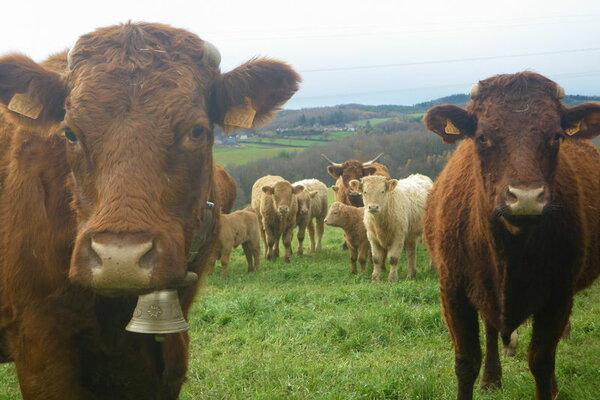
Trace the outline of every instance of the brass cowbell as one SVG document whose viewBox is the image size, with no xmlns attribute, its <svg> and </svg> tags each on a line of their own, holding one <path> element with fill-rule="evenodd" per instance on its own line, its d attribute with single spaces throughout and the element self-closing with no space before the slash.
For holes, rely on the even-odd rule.
<svg viewBox="0 0 600 400">
<path fill-rule="evenodd" d="M 183 316 L 176 288 L 156 291 L 145 295 L 140 295 L 131 320 L 126 327 L 127 331 L 140 333 L 153 334 L 163 334 L 179 332 L 188 330 L 189 326 Z"/>
</svg>

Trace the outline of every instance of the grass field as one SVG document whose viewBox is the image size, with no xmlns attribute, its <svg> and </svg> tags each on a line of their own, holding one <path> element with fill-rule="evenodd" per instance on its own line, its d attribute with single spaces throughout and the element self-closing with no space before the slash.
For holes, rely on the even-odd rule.
<svg viewBox="0 0 600 400">
<path fill-rule="evenodd" d="M 225 167 L 229 165 L 242 165 L 260 159 L 277 157 L 282 152 L 293 153 L 304 150 L 303 148 L 295 147 L 270 147 L 259 145 L 247 144 L 242 147 L 220 148 L 214 148 L 213 152 L 216 162 Z"/>
<path fill-rule="evenodd" d="M 190 313 L 191 339 L 191 361 L 188 378 L 179 399 L 393 399 L 412 400 L 455 399 L 455 385 L 452 345 L 440 312 L 437 276 L 428 270 L 428 257 L 422 245 L 418 253 L 418 275 L 415 281 L 401 280 L 397 283 L 371 284 L 367 274 L 355 276 L 350 274 L 348 257 L 341 249 L 341 230 L 326 228 L 323 252 L 294 256 L 290 265 L 281 260 L 263 261 L 259 273 L 247 274 L 241 250 L 236 248 L 226 278 L 216 274 L 208 277 Z M 572 320 L 573 330 L 570 338 L 559 343 L 557 372 L 563 400 L 600 400 L 600 282 L 577 296 Z M 485 393 L 476 390 L 475 398 L 481 400 L 533 399 L 533 379 L 528 369 L 526 351 L 531 329 L 528 324 L 520 329 L 521 342 L 516 358 L 503 358 L 504 386 L 501 390 Z M 0 365 L 0 400 L 20 399 L 12 365 Z M 406 272 L 404 259 L 400 276 Z"/>
</svg>

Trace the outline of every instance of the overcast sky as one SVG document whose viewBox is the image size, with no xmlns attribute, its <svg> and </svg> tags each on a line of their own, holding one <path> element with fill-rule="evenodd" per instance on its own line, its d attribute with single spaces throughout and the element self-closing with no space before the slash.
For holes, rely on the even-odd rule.
<svg viewBox="0 0 600 400">
<path fill-rule="evenodd" d="M 187 29 L 215 44 L 221 51 L 224 72 L 255 56 L 277 57 L 290 63 L 304 76 L 301 90 L 286 104 L 287 109 L 352 103 L 375 104 L 413 104 L 456 93 L 467 93 L 472 83 L 498 73 L 511 73 L 527 69 L 542 73 L 565 87 L 567 94 L 600 95 L 600 0 L 546 0 L 542 1 L 510 0 L 493 1 L 481 0 L 395 0 L 391 1 L 267 0 L 197 0 L 129 1 L 103 0 L 94 2 L 57 0 L 45 1 L 3 1 L 0 28 L 0 54 L 19 51 L 39 61 L 48 55 L 70 47 L 80 35 L 100 27 L 128 21 L 160 22 Z"/>
</svg>

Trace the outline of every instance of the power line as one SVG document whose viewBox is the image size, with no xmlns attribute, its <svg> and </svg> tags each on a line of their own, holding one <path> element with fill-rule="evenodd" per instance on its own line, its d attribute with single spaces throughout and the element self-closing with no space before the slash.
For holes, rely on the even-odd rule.
<svg viewBox="0 0 600 400">
<path fill-rule="evenodd" d="M 473 57 L 454 59 L 438 60 L 400 63 L 386 64 L 345 67 L 337 67 L 301 70 L 300 73 L 323 72 L 328 72 L 354 70 L 401 67 L 408 66 L 425 65 L 442 64 L 460 62 L 479 61 L 500 59 L 513 58 L 532 56 L 540 56 L 575 53 L 599 51 L 600 48 L 589 48 L 585 49 L 579 49 L 565 50 L 530 53 L 514 54 L 510 55 L 488 56 Z"/>
<path fill-rule="evenodd" d="M 294 96 L 294 100 L 313 100 L 327 98 L 338 97 L 361 96 L 366 96 L 382 94 L 389 94 L 413 91 L 447 89 L 456 88 L 458 89 L 463 88 L 467 88 L 466 92 L 471 85 L 476 82 L 472 82 L 468 83 L 461 83 L 431 86 L 409 87 L 376 91 L 346 93 L 330 94 L 314 96 Z M 596 76 L 600 75 L 600 70 L 593 71 L 586 71 L 557 74 L 548 74 L 547 76 L 553 80 L 560 79 L 578 78 L 585 77 Z"/>
</svg>

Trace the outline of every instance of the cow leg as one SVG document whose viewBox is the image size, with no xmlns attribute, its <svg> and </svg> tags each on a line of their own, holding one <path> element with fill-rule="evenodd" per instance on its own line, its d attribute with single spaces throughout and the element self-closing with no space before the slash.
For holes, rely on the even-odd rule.
<svg viewBox="0 0 600 400">
<path fill-rule="evenodd" d="M 305 237 L 306 225 L 303 224 L 299 226 L 299 227 L 297 235 L 298 243 L 297 255 L 303 255 L 303 242 Z"/>
<path fill-rule="evenodd" d="M 407 278 L 412 279 L 416 278 L 416 238 L 409 237 L 406 241 L 405 247 L 407 256 Z"/>
<path fill-rule="evenodd" d="M 498 330 L 491 325 L 488 321 L 485 321 L 486 345 L 486 350 L 484 363 L 483 374 L 481 381 L 481 387 L 485 389 L 501 388 L 502 371 L 499 358 L 498 341 Z"/>
<path fill-rule="evenodd" d="M 274 229 L 265 231 L 266 241 L 266 247 L 265 258 L 268 260 L 278 257 L 278 246 L 279 236 L 277 231 Z"/>
<path fill-rule="evenodd" d="M 251 249 L 254 261 L 253 267 L 254 265 L 254 271 L 258 271 L 260 267 L 260 244 L 257 242 L 251 244 Z"/>
<path fill-rule="evenodd" d="M 371 246 L 373 257 L 373 264 L 374 264 L 372 276 L 372 282 L 376 283 L 380 281 L 381 273 L 383 268 L 384 270 L 385 260 L 387 255 L 386 250 L 374 241 L 371 242 Z"/>
<path fill-rule="evenodd" d="M 242 243 L 242 247 L 247 263 L 247 267 L 248 273 L 253 272 L 255 271 L 253 263 L 253 254 L 252 243 L 249 241 Z"/>
<path fill-rule="evenodd" d="M 390 270 L 388 276 L 388 282 L 396 282 L 398 279 L 398 266 L 399 260 L 402 250 L 404 246 L 404 238 L 402 238 L 388 250 L 389 261 L 390 265 Z M 410 274 L 410 268 L 409 271 L 409 277 L 411 277 Z"/>
<path fill-rule="evenodd" d="M 315 232 L 313 220 L 311 219 L 308 223 L 307 227 L 309 235 L 310 243 L 310 251 L 313 252 L 315 251 Z"/>
<path fill-rule="evenodd" d="M 556 303 L 548 305 L 534 314 L 532 337 L 529 349 L 529 363 L 530 369 L 535 379 L 536 386 L 535 395 L 535 400 L 553 400 L 557 398 L 558 389 L 555 374 L 555 364 L 556 348 L 567 323 L 568 323 L 572 305 L 572 299 L 568 298 L 563 304 L 557 305 Z"/>
<path fill-rule="evenodd" d="M 363 245 L 359 247 L 358 252 L 358 259 L 360 266 L 360 270 L 361 274 L 365 272 L 366 268 L 367 259 L 369 258 L 369 246 L 367 245 Z"/>
<path fill-rule="evenodd" d="M 291 258 L 292 252 L 291 244 L 293 236 L 293 228 L 289 229 L 283 233 L 283 239 L 282 237 L 284 247 L 285 249 L 285 254 L 284 258 L 286 263 L 289 263 Z"/>
<path fill-rule="evenodd" d="M 221 259 L 220 257 L 221 265 L 221 276 L 225 276 L 226 275 L 231 253 L 231 249 L 229 250 L 225 250 L 225 248 L 222 252 Z"/>
<path fill-rule="evenodd" d="M 442 281 L 441 293 L 444 316 L 453 341 L 455 354 L 455 373 L 458 381 L 457 400 L 472 400 L 473 396 L 473 389 L 481 364 L 481 351 L 479 339 L 479 325 L 477 311 L 468 299 L 462 288 L 456 286 L 454 282 L 449 285 Z"/>
<path fill-rule="evenodd" d="M 275 231 L 274 239 L 273 256 L 274 258 L 278 258 L 279 256 L 279 243 L 282 235 L 280 229 L 280 227 L 277 227 Z"/>
<path fill-rule="evenodd" d="M 322 247 L 322 239 L 324 232 L 324 219 L 322 218 L 317 218 L 315 221 L 316 230 L 315 231 L 315 238 L 316 242 L 315 247 L 315 251 L 321 251 Z"/>
<path fill-rule="evenodd" d="M 518 334 L 516 328 L 511 334 L 507 344 L 506 342 L 503 347 L 503 351 L 504 355 L 509 356 L 515 356 L 518 345 Z"/>
<path fill-rule="evenodd" d="M 356 248 L 354 247 L 353 247 L 349 249 L 351 262 L 351 270 L 352 274 L 357 274 L 357 265 L 356 263 L 357 259 L 357 254 L 358 252 Z"/>
</svg>

